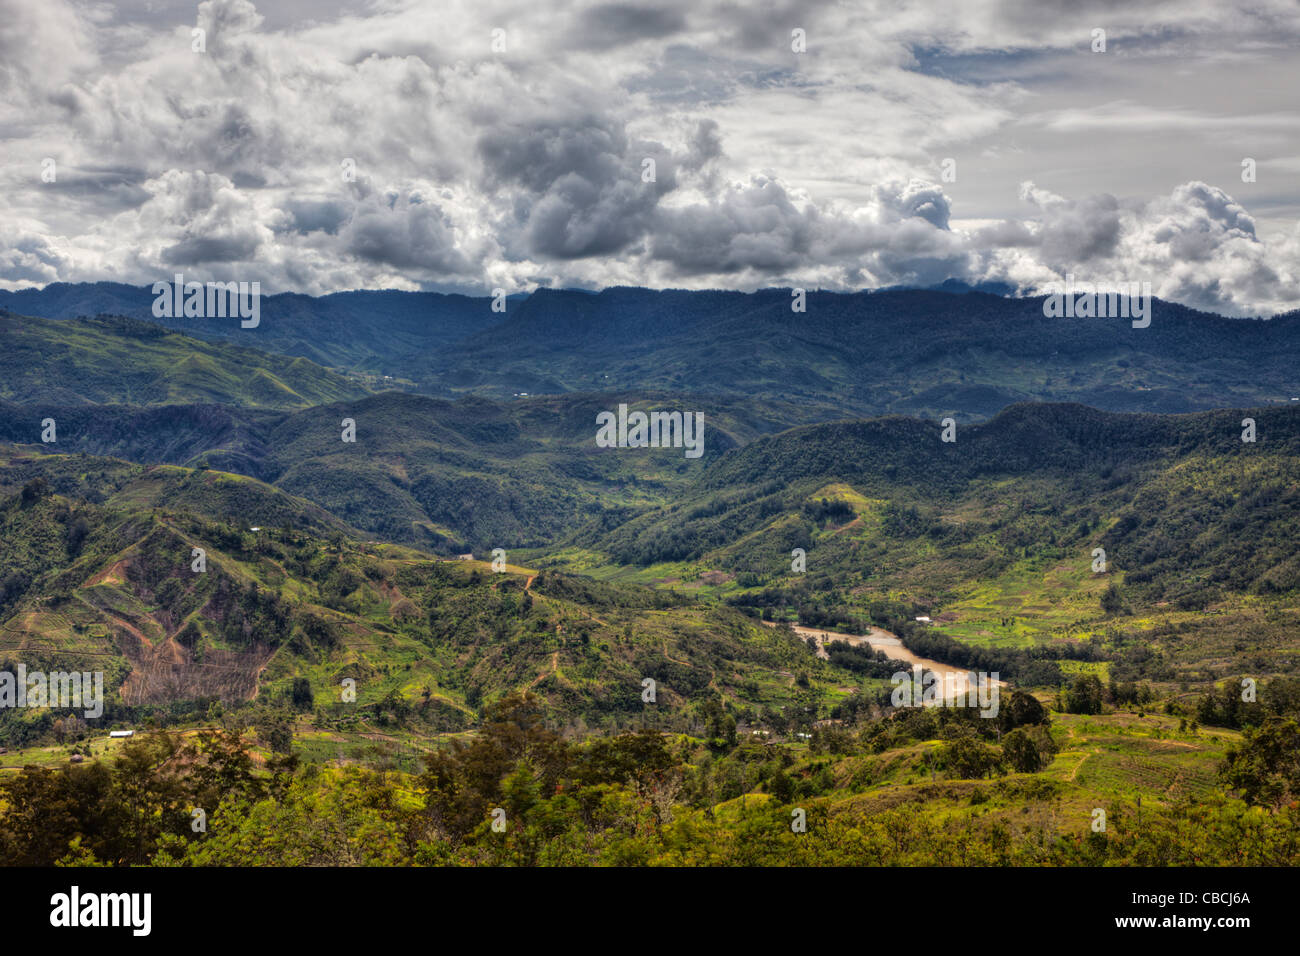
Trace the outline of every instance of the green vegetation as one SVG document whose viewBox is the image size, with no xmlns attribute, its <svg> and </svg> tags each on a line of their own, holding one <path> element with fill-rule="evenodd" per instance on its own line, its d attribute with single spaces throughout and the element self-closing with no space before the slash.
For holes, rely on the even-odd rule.
<svg viewBox="0 0 1300 956">
<path fill-rule="evenodd" d="M 1300 862 L 1294 778 L 1300 743 L 1293 719 L 1237 740 L 1232 734 L 1180 729 L 1167 718 L 1122 714 L 1083 718 L 1042 714 L 989 743 L 959 711 L 917 710 L 817 730 L 806 745 L 641 731 L 574 742 L 546 727 L 542 709 L 527 695 L 510 695 L 488 710 L 479 733 L 429 749 L 416 769 L 405 772 L 346 761 L 303 762 L 304 749 L 278 754 L 273 729 L 238 724 L 181 734 L 157 733 L 127 742 L 110 758 L 58 771 L 33 766 L 5 777 L 0 795 L 0 856 L 18 864 L 293 865 L 1026 865 L 1289 866 Z M 204 825 L 194 827 L 193 807 L 204 810 Z M 1105 830 L 1094 828 L 1098 809 L 1105 813 Z"/>
<path fill-rule="evenodd" d="M 961 429 L 956 444 L 940 443 L 937 426 L 905 418 L 808 426 L 750 442 L 712 466 L 691 493 L 607 530 L 582 532 L 538 563 L 711 596 L 760 616 L 855 633 L 872 624 L 894 631 L 918 654 L 1055 687 L 1079 667 L 1092 667 L 1106 680 L 1181 683 L 1292 673 L 1297 652 L 1297 558 L 1292 543 L 1300 530 L 1296 461 L 1300 459 L 1300 421 L 1292 409 L 1203 413 L 1184 417 L 1119 416 L 1068 406 L 1016 406 L 984 424 Z M 1239 421 L 1255 416 L 1265 437 L 1255 445 L 1241 443 Z M 792 572 L 792 550 L 806 551 L 806 573 Z M 1104 570 L 1093 568 L 1097 549 L 1105 550 Z"/>
<path fill-rule="evenodd" d="M 1015 401 L 1074 402 L 1117 411 L 1181 412 L 1286 401 L 1293 394 L 1294 370 L 1300 358 L 1300 316 L 1280 316 L 1266 322 L 1227 319 L 1154 300 L 1151 326 L 1136 334 L 1127 320 L 1044 321 L 1041 298 L 1008 299 L 986 294 L 912 290 L 852 293 L 808 292 L 806 313 L 791 313 L 789 289 L 768 289 L 753 293 L 612 288 L 596 293 L 540 289 L 508 311 L 502 324 L 465 337 L 453 349 L 435 346 L 397 367 L 424 386 L 503 397 L 518 391 L 697 390 L 742 397 L 762 405 L 790 401 L 835 409 L 821 419 L 905 413 L 934 419 L 954 413 L 962 423 L 994 414 Z"/>
<path fill-rule="evenodd" d="M 898 417 L 828 422 L 844 408 L 938 407 L 966 387 L 935 365 L 946 390 L 919 396 L 908 383 L 867 387 L 845 357 L 892 299 L 872 296 L 862 314 L 830 313 L 843 355 L 815 335 L 772 338 L 791 358 L 673 348 L 674 362 L 634 349 L 598 369 L 561 357 L 612 302 L 630 306 L 607 330 L 611 346 L 630 336 L 641 294 L 617 289 L 576 308 L 566 295 L 538 295 L 481 335 L 443 313 L 427 334 L 468 343 L 455 358 L 430 356 L 415 299 L 386 294 L 404 345 L 378 348 L 343 373 L 117 319 L 61 321 L 0 317 L 11 369 L 0 398 L 0 467 L 0 668 L 103 670 L 108 694 L 101 720 L 46 706 L 0 709 L 0 858 L 26 864 L 986 864 L 1295 865 L 1300 791 L 1299 418 L 1294 407 L 1127 416 L 1074 405 L 1016 405 L 979 424 L 960 417 L 957 443 L 940 442 L 938 422 Z M 595 415 L 618 404 L 705 412 L 705 457 L 687 460 L 678 449 L 596 449 Z M 890 694 L 903 653 L 1004 680 L 993 720 L 965 708 L 896 708 Z M 1111 372 L 1112 332 L 1099 325 L 1064 338 L 1079 390 L 1097 389 Z M 723 331 L 776 321 L 767 293 L 709 300 Z M 702 318 L 665 293 L 654 315 L 690 339 Z M 1183 312 L 1158 327 L 1212 345 L 1221 330 Z M 708 396 L 680 392 L 701 359 L 715 364 L 719 386 Z M 320 354 L 336 354 L 355 301 L 323 324 Z M 996 395 L 1033 393 L 1041 364 L 997 381 Z M 287 299 L 284 325 L 261 344 L 306 349 Z M 1290 320 L 1243 333 L 1289 353 Z M 914 345 L 884 337 L 880 362 L 919 361 Z M 902 643 L 816 643 L 817 630 L 868 635 Z M 58 444 L 37 445 L 42 418 L 58 420 Z M 443 397 L 373 390 L 417 382 Z M 1240 441 L 1241 418 L 1255 418 L 1259 441 Z M 634 377 L 660 391 L 613 392 Z M 109 726 L 140 731 L 128 741 L 103 737 Z M 190 829 L 193 806 L 206 810 L 207 831 Z M 340 441 L 342 419 L 356 421 L 356 443 Z M 1192 407 L 1209 401 L 1197 386 L 1179 399 Z M 975 307 L 963 335 L 990 321 Z M 588 392 L 521 398 L 517 390 Z M 1263 374 L 1253 400 L 1277 384 Z"/>
<path fill-rule="evenodd" d="M 141 321 L 117 317 L 64 321 L 24 317 L 0 311 L 0 399 L 53 407 L 86 403 L 145 405 L 219 403 L 270 408 L 300 408 L 364 396 L 369 388 L 305 359 L 288 361 L 245 347 L 212 344 Z M 32 421 L 32 442 L 40 434 Z"/>
<path fill-rule="evenodd" d="M 659 593 L 511 566 L 498 575 L 481 561 L 445 561 L 401 546 L 357 540 L 316 508 L 254 481 L 209 471 L 133 466 L 81 456 L 12 457 L 7 472 L 29 479 L 0 503 L 0 555 L 7 573 L 0 583 L 0 651 L 6 662 L 82 669 L 87 658 L 108 671 L 114 691 L 107 717 L 119 721 L 148 717 L 175 723 L 205 712 L 215 700 L 234 705 L 253 699 L 313 711 L 327 724 L 354 710 L 340 701 L 343 680 L 356 681 L 358 709 L 381 725 L 448 731 L 469 727 L 482 706 L 518 687 L 529 687 L 547 702 L 549 716 L 610 730 L 650 720 L 656 727 L 690 730 L 708 705 L 727 705 L 742 721 L 785 708 L 807 723 L 857 685 L 852 674 L 820 659 L 793 633 L 766 628 L 734 610 Z M 0 712 L 0 728 L 15 742 L 33 741 L 51 730 L 54 713 L 19 709 Z M 103 501 L 65 497 L 58 489 L 77 493 L 86 474 L 94 475 Z M 641 696 L 646 679 L 657 682 L 656 707 L 648 709 Z M 206 513 L 180 509 L 196 499 L 206 502 Z M 204 551 L 204 571 L 194 570 L 195 548 Z"/>
</svg>

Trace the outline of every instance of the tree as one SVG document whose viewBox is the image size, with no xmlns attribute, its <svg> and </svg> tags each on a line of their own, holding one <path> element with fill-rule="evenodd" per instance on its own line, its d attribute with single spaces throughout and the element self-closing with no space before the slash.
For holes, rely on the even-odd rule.
<svg viewBox="0 0 1300 956">
<path fill-rule="evenodd" d="M 668 749 L 661 734 L 656 730 L 643 729 L 635 732 L 612 738 L 594 738 L 586 744 L 574 759 L 571 771 L 576 781 L 585 786 L 635 783 L 639 789 L 648 788 L 678 763 Z"/>
<path fill-rule="evenodd" d="M 24 507 L 30 506 L 49 496 L 51 492 L 48 482 L 41 476 L 25 484 L 21 491 L 21 502 Z"/>
<path fill-rule="evenodd" d="M 210 815 L 219 804 L 227 801 L 255 800 L 264 795 L 264 789 L 261 780 L 254 772 L 252 757 L 238 732 L 216 730 L 199 732 L 184 748 L 186 776 L 196 806 L 203 807 Z"/>
<path fill-rule="evenodd" d="M 966 779 L 977 779 L 985 776 L 1001 766 L 1001 756 L 994 748 L 984 744 L 974 737 L 962 735 L 943 745 L 940 753 L 945 766 L 957 776 Z"/>
<path fill-rule="evenodd" d="M 428 822 L 437 831 L 453 840 L 463 839 L 486 820 L 491 810 L 502 803 L 504 779 L 525 761 L 529 766 L 528 779 L 534 781 L 537 794 L 546 797 L 555 793 L 560 778 L 569 765 L 568 745 L 544 725 L 539 701 L 529 692 L 515 692 L 488 708 L 480 734 L 468 743 L 455 741 L 450 749 L 435 751 L 425 756 L 426 771 L 420 776 Z"/>
<path fill-rule="evenodd" d="M 1004 733 L 1025 725 L 1035 725 L 1047 722 L 1049 718 L 1046 710 L 1034 696 L 1021 690 L 1014 690 L 1007 704 L 999 709 L 997 720 L 999 727 Z"/>
<path fill-rule="evenodd" d="M 1248 803 L 1276 809 L 1300 799 L 1300 725 L 1293 719 L 1270 717 L 1259 728 L 1247 729 L 1241 746 L 1228 748 L 1220 774 L 1227 785 L 1238 791 Z"/>
<path fill-rule="evenodd" d="M 85 540 L 91 530 L 85 517 L 79 515 L 70 521 L 67 527 L 65 539 L 65 546 L 69 557 L 74 558 L 79 556 Z"/>
<path fill-rule="evenodd" d="M 309 680 L 304 677 L 295 677 L 292 682 L 291 697 L 294 708 L 300 711 L 310 711 L 314 704 L 314 695 Z"/>
<path fill-rule="evenodd" d="M 266 713 L 257 723 L 257 730 L 259 735 L 270 747 L 275 754 L 290 754 L 292 750 L 293 733 L 291 716 L 286 712 L 278 710 Z"/>
<path fill-rule="evenodd" d="M 1075 714 L 1100 714 L 1102 709 L 1103 686 L 1097 676 L 1092 674 L 1080 674 L 1066 692 L 1064 702 L 1066 711 Z"/>
<path fill-rule="evenodd" d="M 117 835 L 125 816 L 115 799 L 112 773 L 100 761 L 90 764 L 57 771 L 29 766 L 3 781 L 3 799 L 0 803 L 0 859 L 13 866 L 51 866 L 67 852 L 71 841 L 81 834 L 93 834 L 95 855 L 102 859 L 116 859 L 123 846 Z"/>
<path fill-rule="evenodd" d="M 1022 729 L 1016 728 L 1006 735 L 1002 743 L 1002 756 L 1017 773 L 1034 773 L 1041 769 L 1042 761 L 1036 742 Z"/>
<path fill-rule="evenodd" d="M 711 746 L 717 749 L 729 749 L 736 746 L 737 740 L 736 720 L 731 715 L 727 713 L 718 698 L 714 697 L 707 700 L 701 708 L 702 715 L 707 721 L 707 734 Z"/>
<path fill-rule="evenodd" d="M 778 769 L 769 782 L 769 789 L 774 798 L 781 804 L 789 804 L 794 796 L 794 789 L 793 782 L 783 769 Z"/>
<path fill-rule="evenodd" d="M 114 825 L 122 841 L 115 853 L 95 851 L 98 858 L 131 864 L 143 864 L 149 860 L 160 837 L 165 833 L 181 834 L 186 831 L 191 804 L 187 797 L 188 783 L 184 769 L 176 758 L 181 749 L 180 739 L 166 731 L 136 736 L 122 745 L 112 770 L 117 819 Z M 87 826 L 86 834 L 93 837 L 97 831 Z"/>
</svg>

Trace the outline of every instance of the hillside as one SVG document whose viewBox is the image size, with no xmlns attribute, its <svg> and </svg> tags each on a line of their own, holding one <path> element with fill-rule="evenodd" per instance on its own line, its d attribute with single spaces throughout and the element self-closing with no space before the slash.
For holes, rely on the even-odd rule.
<svg viewBox="0 0 1300 956">
<path fill-rule="evenodd" d="M 363 396 L 369 391 L 365 386 L 302 358 L 292 360 L 231 344 L 213 344 L 186 335 L 171 333 L 154 324 L 121 318 L 56 321 L 0 312 L 0 399 L 50 406 L 81 404 L 121 404 L 147 406 L 198 403 L 226 404 L 262 408 L 301 408 Z"/>
<path fill-rule="evenodd" d="M 591 522 L 614 522 L 629 509 L 665 502 L 701 473 L 706 463 L 758 436 L 821 417 L 825 410 L 788 403 L 765 405 L 713 396 L 637 394 L 577 395 L 494 401 L 469 397 L 457 401 L 391 392 L 289 413 L 216 405 L 132 406 L 0 405 L 0 441 L 37 445 L 45 417 L 58 422 L 58 450 L 119 457 L 141 463 L 200 464 L 253 476 L 313 500 L 355 526 L 392 540 L 434 547 L 443 553 L 546 544 Z M 686 458 L 681 448 L 639 449 L 629 453 L 595 447 L 597 413 L 617 408 L 621 402 L 635 408 L 701 411 L 705 419 L 702 457 Z M 356 422 L 356 443 L 342 442 L 342 420 Z"/>
<path fill-rule="evenodd" d="M 156 318 L 153 313 L 154 296 L 150 288 L 105 282 L 81 284 L 54 283 L 43 288 L 14 291 L 0 290 L 0 306 L 18 314 L 56 319 L 115 314 L 159 325 L 184 334 L 307 359 L 324 366 L 369 373 L 393 372 L 401 359 L 413 353 L 441 348 L 500 321 L 502 315 L 491 310 L 491 299 L 393 290 L 342 292 L 320 297 L 289 293 L 261 296 L 258 327 L 245 329 L 234 319 Z"/>
<path fill-rule="evenodd" d="M 367 732 L 369 747 L 356 748 L 347 732 L 299 717 L 286 725 L 150 734 L 128 742 L 95 743 L 92 763 L 57 775 L 41 766 L 69 748 L 31 748 L 28 767 L 5 775 L 7 801 L 0 805 L 0 854 L 17 864 L 93 863 L 177 866 L 336 866 L 361 865 L 664 866 L 1294 866 L 1300 858 L 1293 783 L 1274 798 L 1256 793 L 1255 784 L 1280 778 L 1251 761 L 1294 722 L 1277 720 L 1239 734 L 1136 708 L 1086 716 L 1041 711 L 996 742 L 984 742 L 952 712 L 922 712 L 864 721 L 853 729 L 818 728 L 803 742 L 721 736 L 702 727 L 703 738 L 649 731 L 574 741 L 544 725 L 534 699 L 513 696 L 490 710 L 478 735 L 450 747 L 404 754 L 391 734 Z M 186 809 L 209 807 L 206 831 L 193 833 Z M 503 833 L 488 826 L 503 813 Z M 51 803 L 68 811 L 49 815 Z"/>
<path fill-rule="evenodd" d="M 650 388 L 705 390 L 791 400 L 835 401 L 842 414 L 875 415 L 890 413 L 984 417 L 1018 401 L 1075 401 L 1108 410 L 1174 412 L 1285 401 L 1295 392 L 1293 370 L 1300 355 L 1300 317 L 1292 315 L 1265 322 L 1227 319 L 1156 300 L 1149 329 L 1133 329 L 1127 319 L 1046 319 L 1041 298 L 1009 299 L 976 292 L 963 294 L 918 290 L 847 294 L 809 293 L 806 313 L 792 313 L 789 289 L 751 293 L 656 291 L 615 287 L 596 294 L 537 290 L 498 327 L 403 368 L 416 381 L 494 393 L 531 386 L 531 390 Z M 420 365 L 426 361 L 433 373 L 420 376 Z"/>
<path fill-rule="evenodd" d="M 407 716 L 429 729 L 460 729 L 474 723 L 479 705 L 524 687 L 545 700 L 553 718 L 627 722 L 644 713 L 643 679 L 658 680 L 657 718 L 685 729 L 704 703 L 717 697 L 757 713 L 807 699 L 815 706 L 842 700 L 855 678 L 818 658 L 794 635 L 765 628 L 732 609 L 511 566 L 498 575 L 484 562 L 442 561 L 409 548 L 359 541 L 313 506 L 249 479 L 210 471 L 143 467 L 91 457 L 21 455 L 5 461 L 0 517 L 0 658 L 39 669 L 102 668 L 115 697 L 109 715 L 188 714 L 212 701 L 287 700 L 294 678 L 304 679 L 318 701 L 338 711 L 340 681 L 352 677 L 363 712 Z M 6 712 L 4 727 L 11 742 L 47 730 L 55 715 L 44 710 Z M 203 571 L 193 569 L 195 547 L 206 552 Z"/>
<path fill-rule="evenodd" d="M 43 402 L 1 403 L 0 504 L 0 669 L 102 669 L 110 699 L 93 729 L 50 708 L 9 708 L 0 713 L 0 851 L 25 862 L 246 863 L 676 864 L 869 863 L 1020 865 L 1295 863 L 1293 782 L 1271 754 L 1290 753 L 1299 697 L 1300 410 L 1291 405 L 1177 414 L 1120 414 L 1074 404 L 1017 403 L 983 422 L 959 415 L 955 443 L 943 442 L 936 417 L 841 418 L 834 406 L 790 397 L 671 391 L 445 398 L 391 391 L 273 407 L 233 376 L 241 359 L 280 378 L 292 366 L 316 383 L 347 381 L 314 366 L 120 320 L 52 321 L 22 333 L 69 343 L 68 374 Z M 887 627 L 911 654 L 954 667 L 997 672 L 1006 683 L 993 721 L 968 708 L 894 708 L 890 677 L 902 666 L 865 647 L 831 642 L 820 655 L 783 621 L 854 634 Z M 596 414 L 618 406 L 703 411 L 705 450 L 597 448 Z M 193 837 L 168 802 L 128 833 L 112 824 L 140 794 L 212 808 L 210 834 Z M 220 372 L 195 393 L 165 393 L 167 364 L 202 359 Z M 490 838 L 483 822 L 492 808 L 509 807 L 510 837 Z M 103 725 L 150 730 L 130 742 L 100 740 Z M 57 444 L 38 443 L 42 417 L 58 420 Z M 1240 702 L 1245 677 L 1261 684 L 1260 702 Z M 48 823 L 44 808 L 65 802 L 77 810 Z M 503 573 L 489 565 L 491 547 L 508 549 Z M 1099 807 L 1111 822 L 1105 836 L 1089 828 Z M 1255 419 L 1256 442 L 1240 441 L 1245 417 Z M 342 419 L 356 422 L 356 442 L 341 441 Z M 107 376 L 112 359 L 143 371 Z M 807 834 L 789 829 L 795 811 L 806 813 Z M 790 568 L 793 549 L 805 551 L 806 571 Z"/>
<path fill-rule="evenodd" d="M 987 423 L 959 429 L 956 443 L 941 443 L 939 425 L 905 418 L 811 426 L 756 440 L 713 464 L 690 495 L 601 532 L 586 532 L 532 560 L 612 579 L 661 585 L 720 598 L 770 617 L 854 632 L 874 623 L 902 633 L 913 649 L 956 663 L 979 660 L 1009 672 L 1030 667 L 1023 653 L 1073 669 L 1072 659 L 1093 659 L 1120 680 L 1207 681 L 1242 672 L 1292 674 L 1300 664 L 1296 604 L 1300 575 L 1294 544 L 1300 507 L 1300 412 L 1290 408 L 1211 412 L 1185 416 L 1125 416 L 1076 406 L 1014 406 Z M 1240 421 L 1256 418 L 1258 442 L 1242 443 Z M 792 573 L 791 551 L 805 549 L 807 573 Z M 1092 570 L 1097 548 L 1105 549 L 1105 571 Z M 934 624 L 916 625 L 913 616 L 932 617 Z"/>
<path fill-rule="evenodd" d="M 502 399 L 526 393 L 661 391 L 704 393 L 834 408 L 820 419 L 891 414 L 984 418 L 1017 401 L 1076 402 L 1107 410 L 1170 413 L 1286 402 L 1296 395 L 1294 369 L 1300 361 L 1300 316 L 1290 314 L 1263 320 L 1229 319 L 1154 299 L 1150 327 L 1134 329 L 1126 319 L 1045 319 L 1041 298 L 1007 298 L 979 291 L 903 290 L 851 293 L 809 292 L 805 313 L 792 313 L 790 289 L 745 293 L 610 288 L 597 292 L 543 289 L 510 299 L 505 313 L 492 312 L 490 299 L 426 293 L 350 292 L 315 298 L 298 295 L 264 296 L 260 327 L 243 331 L 236 322 L 153 319 L 150 289 L 102 283 L 0 293 L 0 308 L 56 319 L 112 312 L 161 323 L 191 335 L 309 359 L 328 366 L 404 382 L 431 395 L 475 394 Z"/>
</svg>

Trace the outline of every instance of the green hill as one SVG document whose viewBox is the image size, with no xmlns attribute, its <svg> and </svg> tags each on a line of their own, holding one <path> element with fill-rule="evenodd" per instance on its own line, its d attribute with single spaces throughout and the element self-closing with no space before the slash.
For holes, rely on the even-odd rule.
<svg viewBox="0 0 1300 956">
<path fill-rule="evenodd" d="M 33 318 L 0 311 L 0 399 L 55 406 L 78 404 L 122 404 L 142 406 L 196 403 L 228 404 L 264 408 L 301 408 L 365 395 L 367 387 L 305 359 L 289 359 L 226 343 L 213 343 L 166 330 L 149 323 L 122 317 L 61 321 Z"/>
<path fill-rule="evenodd" d="M 128 406 L 0 405 L 0 441 L 37 445 L 47 416 L 58 422 L 58 450 L 115 456 L 143 463 L 200 464 L 253 476 L 313 500 L 355 526 L 391 540 L 432 547 L 444 553 L 474 549 L 544 545 L 589 523 L 612 525 L 632 510 L 669 501 L 725 451 L 761 435 L 820 417 L 824 410 L 791 404 L 756 405 L 739 399 L 669 394 L 575 395 L 496 401 L 474 398 L 452 401 L 394 391 L 294 412 L 212 405 Z M 700 411 L 706 424 L 702 457 L 686 458 L 682 448 L 621 450 L 595 447 L 597 412 L 616 409 L 621 402 L 640 409 Z M 356 422 L 356 442 L 342 441 L 344 418 Z"/>
<path fill-rule="evenodd" d="M 1293 313 L 1261 320 L 1228 318 L 1153 299 L 1150 327 L 1134 329 L 1127 319 L 1048 319 L 1041 298 L 1008 298 L 983 292 L 900 289 L 850 293 L 807 291 L 806 312 L 792 312 L 789 288 L 739 292 L 608 288 L 598 292 L 544 289 L 510 299 L 506 312 L 493 312 L 491 299 L 421 292 L 355 291 L 319 297 L 291 294 L 263 296 L 260 326 L 245 331 L 237 321 L 152 318 L 150 289 L 112 283 L 52 284 L 43 289 L 0 291 L 0 308 L 62 320 L 103 313 L 145 320 L 191 336 L 293 356 L 365 376 L 370 384 L 410 383 L 410 387 L 441 397 L 470 393 L 501 399 L 527 393 L 671 391 L 832 408 L 827 418 L 896 414 L 983 418 L 1019 401 L 1076 402 L 1107 410 L 1169 413 L 1285 402 L 1296 395 L 1294 370 L 1300 359 L 1300 316 Z"/>
<path fill-rule="evenodd" d="M 641 389 L 705 391 L 754 399 L 834 404 L 838 417 L 895 414 L 984 418 L 1017 401 L 1076 402 L 1115 411 L 1179 412 L 1286 401 L 1296 393 L 1294 370 L 1300 357 L 1300 316 L 1292 314 L 1261 321 L 1223 318 L 1154 299 L 1150 327 L 1134 329 L 1128 319 L 1050 319 L 1043 316 L 1043 299 L 919 290 L 837 293 L 808 291 L 805 312 L 792 312 L 790 289 L 765 289 L 753 293 L 609 288 L 594 294 L 575 290 L 539 290 L 508 311 L 503 324 L 471 334 L 453 346 L 432 348 L 400 365 L 401 373 L 431 388 L 447 388 L 500 397 L 522 389 L 530 392 Z"/>
<path fill-rule="evenodd" d="M 811 426 L 756 440 L 716 461 L 688 495 L 608 529 L 586 531 L 532 560 L 613 580 L 651 583 L 718 598 L 767 616 L 855 632 L 873 622 L 901 633 L 914 649 L 954 663 L 980 662 L 1010 672 L 1030 666 L 1026 653 L 1065 667 L 1089 658 L 1120 680 L 1204 681 L 1236 674 L 1294 673 L 1300 663 L 1296 603 L 1300 572 L 1293 543 L 1300 527 L 1300 412 L 1287 408 L 1161 416 L 1117 415 L 1074 406 L 1015 406 L 985 424 L 959 428 L 956 443 L 942 443 L 938 423 L 896 418 Z M 1245 416 L 1256 419 L 1257 442 L 1240 441 Z M 792 571 L 792 550 L 806 551 L 806 573 Z M 1094 570 L 1096 548 L 1105 551 L 1105 570 Z"/>
<path fill-rule="evenodd" d="M 1299 642 L 1294 543 L 1300 503 L 1300 415 L 1291 407 L 1167 416 L 1109 414 L 1077 406 L 1017 406 L 942 443 L 938 422 L 896 418 L 802 426 L 773 434 L 740 404 L 711 408 L 726 444 L 693 465 L 621 451 L 579 467 L 599 395 L 501 404 L 386 394 L 303 413 L 193 406 L 99 408 L 106 422 L 72 417 L 70 433 L 185 456 L 209 427 L 252 466 L 292 462 L 313 501 L 247 475 L 16 447 L 0 450 L 0 669 L 102 669 L 110 694 L 103 724 L 172 730 L 112 742 L 47 708 L 0 711 L 0 852 L 12 861 L 221 864 L 875 865 L 1294 865 Z M 532 513 L 477 486 L 466 490 L 466 514 L 535 515 L 541 538 L 570 528 L 567 542 L 517 552 L 499 574 L 485 560 L 445 560 L 408 546 L 367 539 L 339 516 L 400 476 L 493 479 L 498 495 L 564 479 L 569 497 L 538 497 Z M 792 632 L 756 617 L 848 630 L 884 624 L 916 654 L 1008 679 L 994 720 L 966 708 L 891 708 L 888 661 L 835 643 L 823 659 Z M 593 518 L 580 508 L 622 483 L 629 497 Z M 356 446 L 334 447 L 344 411 L 358 423 Z M 453 500 L 441 490 L 413 501 L 422 517 Z M 188 806 L 209 808 L 209 832 L 188 831 Z M 511 826 L 503 838 L 486 823 L 493 808 L 506 807 Z M 1241 703 L 1241 678 L 1260 682 L 1259 702 Z M 1256 419 L 1257 442 L 1241 442 L 1241 418 Z M 791 549 L 806 550 L 807 571 L 791 573 Z M 1094 548 L 1106 549 L 1106 569 L 1093 571 Z M 205 550 L 206 570 L 192 570 L 194 548 Z"/>
<path fill-rule="evenodd" d="M 149 468 L 89 457 L 16 455 L 4 462 L 0 525 L 0 659 L 38 669 L 104 669 L 119 713 L 188 713 L 194 701 L 282 700 L 295 678 L 305 679 L 320 702 L 339 701 L 342 679 L 353 678 L 363 712 L 401 715 L 433 729 L 461 729 L 474 722 L 480 705 L 525 687 L 544 699 L 553 717 L 625 724 L 646 714 L 643 680 L 658 681 L 657 718 L 685 729 L 704 702 L 718 697 L 756 713 L 805 701 L 814 707 L 842 700 L 856 679 L 817 657 L 794 635 L 761 626 L 733 609 L 511 566 L 498 575 L 483 561 L 447 561 L 401 546 L 359 541 L 317 507 L 244 477 L 170 467 Z M 54 719 L 49 710 L 3 714 L 11 738 L 37 734 Z M 205 551 L 205 570 L 192 568 L 196 547 Z"/>
</svg>

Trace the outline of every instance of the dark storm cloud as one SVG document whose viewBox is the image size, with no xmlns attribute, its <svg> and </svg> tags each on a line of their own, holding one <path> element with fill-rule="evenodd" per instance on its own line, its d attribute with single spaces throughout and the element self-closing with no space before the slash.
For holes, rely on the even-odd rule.
<svg viewBox="0 0 1300 956">
<path fill-rule="evenodd" d="M 336 234 L 339 228 L 349 217 L 352 205 L 344 200 L 316 200 L 295 198 L 287 201 L 285 207 L 291 219 L 293 229 L 300 233 L 320 231 L 330 234 Z"/>
<path fill-rule="evenodd" d="M 163 263 L 170 266 L 236 262 L 252 258 L 258 246 L 258 238 L 254 235 L 241 235 L 218 237 L 193 237 L 162 249 L 161 258 Z"/>
<path fill-rule="evenodd" d="M 477 141 L 478 153 L 483 162 L 485 184 L 491 187 L 517 184 L 536 194 L 544 193 L 553 183 L 567 176 L 575 175 L 594 183 L 623 179 L 628 140 L 621 124 L 611 118 L 591 115 L 520 120 L 502 125 L 483 134 Z"/>
<path fill-rule="evenodd" d="M 662 192 L 672 189 L 675 181 L 670 155 L 659 144 L 643 143 L 633 149 L 621 125 L 609 118 L 589 116 L 536 120 L 490 131 L 479 138 L 477 146 L 487 188 L 513 191 L 512 216 L 522 233 L 522 253 L 568 259 L 615 253 L 637 240 L 647 228 L 648 218 Z M 643 163 L 646 158 L 656 159 L 656 182 L 643 182 Z"/>
<path fill-rule="evenodd" d="M 829 266 L 860 272 L 864 268 L 883 282 L 914 281 L 942 272 L 935 281 L 968 273 L 970 256 L 963 240 L 948 231 L 949 200 L 938 186 L 918 181 L 874 186 L 866 217 L 856 220 L 825 214 L 812 204 L 796 202 L 779 182 L 759 177 L 744 186 L 734 186 L 715 201 L 659 211 L 653 228 L 652 255 L 687 273 L 787 272 Z"/>
<path fill-rule="evenodd" d="M 719 125 L 715 120 L 707 119 L 700 122 L 689 142 L 688 154 L 682 164 L 692 169 L 699 169 L 709 162 L 723 155 Z"/>
<path fill-rule="evenodd" d="M 451 274 L 467 271 L 468 263 L 458 249 L 452 224 L 436 203 L 426 201 L 419 195 L 397 196 L 389 195 L 361 203 L 353 211 L 350 222 L 339 233 L 343 248 L 349 253 L 367 261 L 419 272 Z"/>
<path fill-rule="evenodd" d="M 46 186 L 52 202 L 74 199 L 82 210 L 96 210 L 99 215 L 108 216 L 123 210 L 137 207 L 146 201 L 151 194 L 142 186 L 146 178 L 142 170 L 122 167 L 92 168 L 61 165 L 57 167 L 57 181 Z"/>
<path fill-rule="evenodd" d="M 786 271 L 801 265 L 811 249 L 816 213 L 799 209 L 791 201 L 779 183 L 759 179 L 745 187 L 730 190 L 716 201 L 660 212 L 651 248 L 653 257 L 669 262 L 685 273 L 730 273 L 748 269 Z"/>
<path fill-rule="evenodd" d="M 580 43 L 587 48 L 603 48 L 616 47 L 646 39 L 664 38 L 686 29 L 686 17 L 681 11 L 652 6 L 613 4 L 602 4 L 584 10 L 578 17 L 575 29 Z"/>
<path fill-rule="evenodd" d="M 1047 262 L 1063 265 L 1107 258 L 1115 253 L 1121 234 L 1120 204 L 1113 195 L 1102 194 L 1070 202 L 1050 201 L 1046 202 L 1037 244 Z"/>
</svg>

